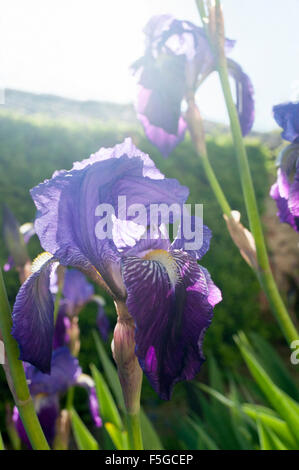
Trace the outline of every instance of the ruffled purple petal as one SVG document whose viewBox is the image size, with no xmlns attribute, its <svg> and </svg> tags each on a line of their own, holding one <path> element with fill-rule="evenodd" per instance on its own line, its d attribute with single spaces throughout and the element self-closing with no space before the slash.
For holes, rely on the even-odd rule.
<svg viewBox="0 0 299 470">
<path fill-rule="evenodd" d="M 299 138 L 299 103 L 288 102 L 288 103 L 280 104 L 273 107 L 273 112 L 274 118 L 279 126 L 283 128 L 283 131 L 281 135 L 284 139 L 293 142 Z"/>
<path fill-rule="evenodd" d="M 252 83 L 248 75 L 244 73 L 240 65 L 233 61 L 234 60 L 228 59 L 228 68 L 230 75 L 234 78 L 236 86 L 236 105 L 239 116 L 240 123 L 243 136 L 247 135 L 250 131 L 253 125 L 254 119 L 254 91 Z"/>
<path fill-rule="evenodd" d="M 25 282 L 21 287 L 17 295 L 12 314 L 13 324 L 12 334 L 18 343 L 20 350 L 20 359 L 29 362 L 37 367 L 44 372 L 49 373 L 50 369 L 54 328 L 54 321 L 53 317 L 54 307 L 53 298 L 49 288 L 50 276 L 55 259 L 52 257 L 40 255 L 40 260 L 41 264 L 37 269 Z"/>
<path fill-rule="evenodd" d="M 93 154 L 87 159 L 83 160 L 80 162 L 75 162 L 72 169 L 81 169 L 96 162 L 103 161 L 109 159 L 118 159 L 124 155 L 125 155 L 129 158 L 138 158 L 142 160 L 143 164 L 143 168 L 142 172 L 143 176 L 148 177 L 152 179 L 163 179 L 164 175 L 157 169 L 153 161 L 149 156 L 136 147 L 133 143 L 131 138 L 126 138 L 122 143 L 110 148 L 102 148 L 97 152 Z"/>
<path fill-rule="evenodd" d="M 122 272 L 128 295 L 127 302 L 128 310 L 136 323 L 136 354 L 142 368 L 156 392 L 164 399 L 169 399 L 173 387 L 177 382 L 194 378 L 204 360 L 202 345 L 204 334 L 211 321 L 213 313 L 213 303 L 220 300 L 212 292 L 211 283 L 194 258 L 183 252 L 175 250 L 169 253 L 153 252 L 150 259 L 142 259 L 134 257 L 124 258 L 122 262 Z M 209 302 L 209 288 L 211 298 Z"/>
<path fill-rule="evenodd" d="M 69 314 L 73 314 L 78 313 L 81 309 L 91 298 L 94 293 L 94 289 L 93 285 L 88 282 L 84 274 L 79 271 L 75 269 L 68 269 L 65 273 L 64 279 L 63 290 L 63 294 L 68 307 Z"/>
<path fill-rule="evenodd" d="M 29 383 L 29 388 L 32 395 L 44 394 L 49 395 L 54 395 L 58 393 L 63 393 L 76 384 L 78 379 L 82 372 L 77 358 L 73 357 L 67 347 L 62 347 L 53 352 L 51 363 L 51 374 L 45 374 L 32 365 L 26 366 L 26 376 Z"/>
</svg>

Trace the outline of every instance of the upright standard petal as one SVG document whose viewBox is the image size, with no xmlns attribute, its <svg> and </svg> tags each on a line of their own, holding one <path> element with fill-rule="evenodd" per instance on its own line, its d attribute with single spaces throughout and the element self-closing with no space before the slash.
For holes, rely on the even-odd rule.
<svg viewBox="0 0 299 470">
<path fill-rule="evenodd" d="M 238 113 L 243 136 L 247 135 L 250 131 L 253 125 L 254 119 L 254 100 L 253 96 L 254 92 L 253 86 L 249 77 L 235 61 L 228 59 L 228 68 L 230 75 L 234 78 L 236 87 L 236 105 Z"/>
<path fill-rule="evenodd" d="M 74 169 L 70 171 L 62 171 L 54 175 L 53 178 L 34 188 L 31 193 L 38 210 L 35 226 L 42 245 L 46 250 L 51 252 L 64 265 L 68 265 L 79 268 L 85 272 L 98 271 L 115 295 L 121 297 L 125 296 L 124 288 L 121 283 L 119 267 L 119 254 L 115 245 L 108 232 L 102 240 L 97 233 L 97 226 L 100 221 L 97 208 L 106 204 L 118 213 L 119 207 L 119 196 L 126 196 L 127 207 L 137 203 L 143 204 L 148 214 L 150 204 L 164 203 L 169 204 L 176 203 L 183 204 L 188 196 L 188 189 L 183 187 L 175 180 L 161 178 L 144 176 L 144 171 L 153 172 L 148 160 L 141 157 L 131 157 L 125 154 L 119 157 L 100 160 L 91 158 L 90 163 L 86 161 L 81 169 Z"/>
<path fill-rule="evenodd" d="M 34 272 L 25 282 L 21 287 L 17 295 L 12 314 L 13 322 L 12 334 L 18 343 L 20 350 L 20 359 L 29 362 L 37 367 L 42 371 L 46 373 L 50 372 L 53 336 L 54 332 L 54 320 L 53 316 L 54 308 L 53 298 L 49 288 L 50 280 L 50 276 L 55 260 L 52 256 L 46 253 L 37 258 L 33 266 Z"/>
<path fill-rule="evenodd" d="M 209 300 L 210 281 L 195 260 L 186 253 L 178 250 L 167 252 L 163 250 L 154 250 L 144 258 L 130 257 L 122 259 L 122 272 L 125 285 L 128 293 L 127 304 L 128 310 L 136 323 L 136 353 L 141 366 L 157 393 L 164 399 L 169 399 L 174 385 L 179 381 L 192 379 L 199 371 L 204 359 L 202 351 L 202 345 L 204 334 L 211 321 L 213 312 L 213 302 Z M 221 299 L 214 297 L 215 302 Z"/>
</svg>

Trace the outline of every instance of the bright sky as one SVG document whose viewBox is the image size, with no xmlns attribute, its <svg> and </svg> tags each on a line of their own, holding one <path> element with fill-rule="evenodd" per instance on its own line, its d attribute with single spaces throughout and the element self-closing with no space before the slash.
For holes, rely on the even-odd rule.
<svg viewBox="0 0 299 470">
<path fill-rule="evenodd" d="M 0 86 L 35 92 L 56 94 L 82 100 L 91 99 L 127 103 L 135 100 L 135 83 L 130 74 L 129 65 L 143 54 L 143 26 L 153 14 L 170 13 L 179 18 L 199 22 L 194 0 L 5 0 L 1 0 L 0 17 Z M 238 40 L 231 57 L 239 61 L 254 83 L 256 100 L 256 115 L 255 130 L 267 130 L 275 127 L 271 112 L 272 105 L 290 99 L 295 90 L 299 91 L 299 0 L 223 0 L 227 36 Z M 204 117 L 221 122 L 228 122 L 216 75 L 203 85 L 199 95 L 199 103 Z"/>
</svg>

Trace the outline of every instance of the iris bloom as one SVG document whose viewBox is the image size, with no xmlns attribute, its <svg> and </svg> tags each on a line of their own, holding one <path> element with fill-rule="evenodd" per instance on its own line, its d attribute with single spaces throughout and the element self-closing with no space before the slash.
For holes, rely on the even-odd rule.
<svg viewBox="0 0 299 470">
<path fill-rule="evenodd" d="M 279 216 L 281 222 L 287 223 L 295 230 L 299 233 L 299 103 L 289 103 L 277 105 L 273 109 L 274 117 L 278 125 L 283 128 L 282 137 L 292 143 L 282 151 L 278 161 L 277 181 L 272 186 L 270 192 L 271 197 L 276 201 L 278 211 L 277 215 Z"/>
<path fill-rule="evenodd" d="M 215 70 L 216 66 L 214 56 L 203 28 L 199 27 L 188 21 L 180 21 L 169 15 L 154 16 L 145 27 L 146 43 L 145 55 L 133 65 L 133 70 L 139 74 L 139 91 L 137 101 L 137 113 L 149 140 L 166 156 L 183 140 L 187 125 L 181 110 L 183 100 L 193 97 L 200 84 Z M 229 72 L 236 85 L 236 103 L 243 135 L 248 134 L 253 124 L 254 114 L 253 88 L 249 78 L 237 63 L 232 60 L 228 60 Z M 234 41 L 226 39 L 225 46 L 226 53 L 230 52 L 234 45 Z"/>
<path fill-rule="evenodd" d="M 19 344 L 22 359 L 31 363 L 44 372 L 50 372 L 53 334 L 53 300 L 49 288 L 49 278 L 53 267 L 58 263 L 75 267 L 89 275 L 111 293 L 117 305 L 128 310 L 125 321 L 135 323 L 136 354 L 140 364 L 155 390 L 164 398 L 169 398 L 173 385 L 178 381 L 192 379 L 199 370 L 203 360 L 202 345 L 204 334 L 212 319 L 214 305 L 221 300 L 220 291 L 213 283 L 208 272 L 196 263 L 209 248 L 211 233 L 207 227 L 203 227 L 203 243 L 200 249 L 190 252 L 184 250 L 184 238 L 177 238 L 172 243 L 159 232 L 154 239 L 141 239 L 138 230 L 132 231 L 129 220 L 113 218 L 113 238 L 100 239 L 94 234 L 98 218 L 96 209 L 99 204 L 109 203 L 118 211 L 119 196 L 126 196 L 128 207 L 136 203 L 143 204 L 148 212 L 151 203 L 182 206 L 188 196 L 188 189 L 180 185 L 177 180 L 164 178 L 149 157 L 134 146 L 129 138 L 122 143 L 110 149 L 103 148 L 88 159 L 74 164 L 72 170 L 56 172 L 53 177 L 33 189 L 31 194 L 38 210 L 35 227 L 43 248 L 50 253 L 41 257 L 39 264 L 35 264 L 33 274 L 20 289 L 13 310 L 13 335 Z"/>
<path fill-rule="evenodd" d="M 27 380 L 41 426 L 50 445 L 53 443 L 55 437 L 56 423 L 60 411 L 59 400 L 60 395 L 64 394 L 71 387 L 77 385 L 82 386 L 88 390 L 89 394 L 90 407 L 91 413 L 95 423 L 98 427 L 102 425 L 101 419 L 99 413 L 98 403 L 95 399 L 95 389 L 94 384 L 91 378 L 83 374 L 77 359 L 71 355 L 67 348 L 58 348 L 53 354 L 51 363 L 52 367 L 50 376 L 41 372 L 33 366 L 25 363 L 24 366 Z M 31 447 L 18 412 L 15 406 L 13 413 L 13 420 L 20 436 L 23 442 L 29 447 Z"/>
</svg>

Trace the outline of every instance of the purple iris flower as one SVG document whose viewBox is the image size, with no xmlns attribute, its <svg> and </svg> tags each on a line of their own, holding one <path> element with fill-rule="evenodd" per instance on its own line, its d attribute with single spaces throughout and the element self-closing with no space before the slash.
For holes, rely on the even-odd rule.
<svg viewBox="0 0 299 470">
<path fill-rule="evenodd" d="M 78 359 L 72 356 L 66 347 L 57 349 L 53 352 L 51 364 L 51 375 L 45 374 L 30 364 L 24 363 L 25 372 L 29 387 L 41 426 L 50 445 L 54 442 L 56 423 L 60 411 L 59 400 L 60 395 L 64 394 L 70 387 L 78 385 L 87 389 L 89 393 L 89 397 L 91 413 L 97 426 L 101 426 L 101 420 L 98 407 L 98 402 L 95 403 L 95 391 L 94 384 L 91 378 L 83 374 L 79 364 Z M 13 420 L 20 436 L 23 442 L 30 448 L 30 444 L 17 409 L 15 406 L 13 413 Z"/>
<path fill-rule="evenodd" d="M 143 126 L 148 139 L 157 147 L 165 157 L 183 140 L 187 128 L 187 124 L 181 111 L 182 101 L 195 94 L 198 87 L 216 68 L 214 56 L 203 28 L 199 27 L 188 21 L 180 21 L 169 15 L 153 16 L 145 27 L 146 43 L 145 55 L 133 65 L 133 70 L 139 74 L 139 89 L 136 107 L 139 119 Z M 228 64 L 229 71 L 236 84 L 236 103 L 243 135 L 247 135 L 253 124 L 254 114 L 253 88 L 249 78 L 237 63 L 229 59 Z M 226 39 L 225 46 L 226 54 L 234 47 L 234 41 Z"/>
<path fill-rule="evenodd" d="M 294 103 L 281 104 L 273 107 L 274 117 L 279 126 L 283 127 L 282 137 L 291 142 L 281 153 L 278 160 L 277 180 L 272 186 L 270 192 L 271 197 L 276 201 L 278 211 L 277 215 L 279 216 L 281 222 L 287 223 L 295 230 L 299 233 L 299 103 Z"/>
<path fill-rule="evenodd" d="M 164 398 L 169 398 L 174 384 L 179 381 L 191 379 L 197 374 L 203 361 L 202 344 L 204 334 L 212 319 L 214 305 L 221 300 L 221 293 L 213 283 L 208 272 L 196 263 L 209 248 L 211 233 L 207 227 L 203 226 L 203 245 L 195 251 L 183 251 L 184 240 L 178 237 L 172 243 L 159 231 L 153 239 L 143 239 L 138 229 L 134 230 L 134 219 L 120 219 L 113 217 L 112 238 L 99 239 L 94 232 L 98 221 L 96 208 L 101 204 L 111 204 L 118 212 L 119 196 L 126 196 L 128 207 L 134 204 L 143 204 L 148 216 L 150 204 L 163 204 L 181 208 L 188 196 L 188 189 L 182 186 L 175 180 L 165 178 L 156 168 L 152 160 L 133 145 L 129 138 L 112 149 L 102 149 L 83 162 L 74 164 L 72 170 L 57 172 L 48 180 L 33 189 L 31 193 L 38 210 L 35 226 L 43 248 L 52 254 L 42 256 L 39 265 L 35 265 L 33 274 L 20 289 L 13 310 L 13 335 L 19 344 L 22 359 L 30 362 L 44 372 L 49 372 L 53 333 L 53 300 L 49 288 L 49 278 L 53 268 L 58 262 L 78 268 L 101 284 L 105 284 L 116 302 L 125 303 L 136 327 L 136 353 L 140 364 L 155 390 Z"/>
</svg>

